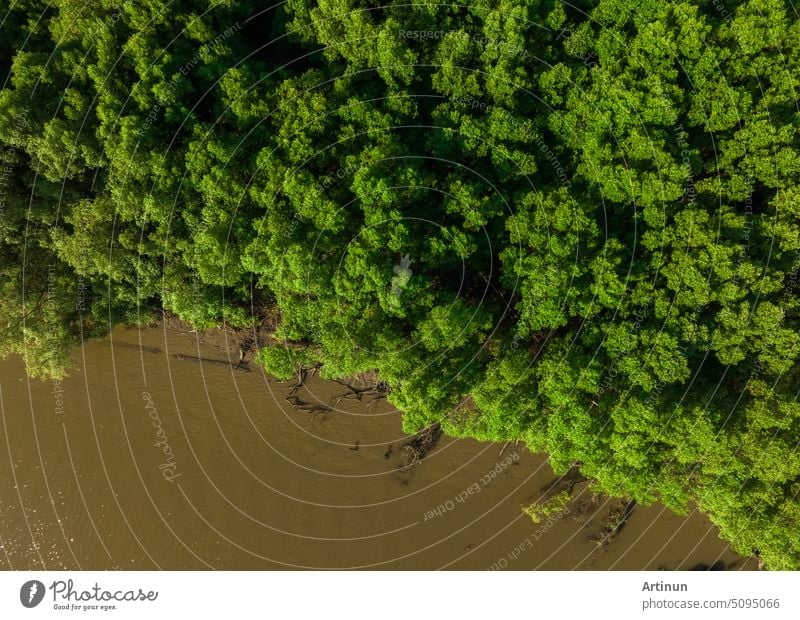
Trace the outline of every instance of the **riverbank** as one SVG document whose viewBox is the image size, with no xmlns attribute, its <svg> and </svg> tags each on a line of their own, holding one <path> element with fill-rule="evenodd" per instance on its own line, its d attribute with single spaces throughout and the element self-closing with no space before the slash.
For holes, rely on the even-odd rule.
<svg viewBox="0 0 800 620">
<path fill-rule="evenodd" d="M 1 568 L 103 568 L 238 569 L 303 568 L 472 569 L 685 569 L 720 562 L 730 569 L 755 568 L 755 563 L 732 554 L 704 515 L 676 516 L 658 505 L 636 508 L 608 544 L 597 544 L 620 502 L 591 494 L 588 482 L 576 480 L 566 509 L 536 523 L 521 510 L 549 492 L 558 481 L 542 454 L 531 454 L 522 446 L 491 444 L 448 438 L 414 438 L 401 433 L 400 416 L 379 393 L 354 397 L 354 385 L 322 380 L 314 373 L 285 382 L 274 380 L 240 354 L 246 335 L 226 330 L 195 332 L 169 323 L 145 330 L 117 328 L 104 340 L 88 342 L 76 354 L 78 370 L 60 384 L 57 401 L 52 383 L 27 379 L 20 359 L 0 362 L 4 444 L 0 496 L 3 512 Z"/>
</svg>

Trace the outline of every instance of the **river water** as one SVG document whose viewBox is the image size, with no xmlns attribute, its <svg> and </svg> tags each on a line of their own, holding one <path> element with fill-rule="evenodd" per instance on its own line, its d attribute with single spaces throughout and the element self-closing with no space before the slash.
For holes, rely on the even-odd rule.
<svg viewBox="0 0 800 620">
<path fill-rule="evenodd" d="M 443 437 L 418 465 L 403 469 L 403 446 L 410 439 L 401 432 L 400 414 L 384 401 L 337 399 L 348 392 L 342 385 L 312 377 L 293 393 L 294 382 L 280 383 L 258 371 L 237 372 L 226 361 L 238 359 L 238 344 L 223 332 L 181 333 L 175 330 L 118 328 L 103 340 L 89 342 L 76 352 L 78 368 L 62 383 L 27 379 L 19 357 L 0 362 L 0 569 L 257 569 L 322 568 L 421 569 L 684 569 L 721 562 L 731 569 L 754 568 L 754 564 L 733 554 L 704 515 L 677 516 L 660 506 L 638 507 L 611 543 L 601 547 L 595 542 L 612 504 L 578 486 L 572 508 L 537 524 L 520 510 L 556 480 L 543 455 L 529 453 L 522 445 L 505 447 Z M 331 406 L 332 411 L 312 413 L 293 407 L 292 402 Z"/>
</svg>

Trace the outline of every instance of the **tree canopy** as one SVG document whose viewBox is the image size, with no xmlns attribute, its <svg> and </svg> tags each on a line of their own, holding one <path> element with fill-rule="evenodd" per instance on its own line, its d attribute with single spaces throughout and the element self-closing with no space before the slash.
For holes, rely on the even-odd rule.
<svg viewBox="0 0 800 620">
<path fill-rule="evenodd" d="M 23 353 L 32 375 L 61 377 L 68 369 L 70 344 L 120 322 L 143 322 L 161 307 L 198 327 L 257 325 L 268 312 L 280 315 L 276 344 L 257 355 L 268 372 L 284 377 L 314 363 L 330 378 L 377 369 L 411 433 L 438 421 L 450 435 L 500 441 L 519 440 L 548 453 L 557 472 L 577 465 L 607 491 L 645 502 L 659 500 L 680 513 L 698 505 L 740 553 L 758 552 L 771 569 L 800 568 L 800 144 L 797 81 L 800 70 L 800 21 L 789 1 L 768 0 L 656 0 L 497 0 L 463 4 L 292 0 L 266 10 L 246 2 L 17 0 L 4 6 L 0 50 L 0 254 L 0 354 Z"/>
</svg>

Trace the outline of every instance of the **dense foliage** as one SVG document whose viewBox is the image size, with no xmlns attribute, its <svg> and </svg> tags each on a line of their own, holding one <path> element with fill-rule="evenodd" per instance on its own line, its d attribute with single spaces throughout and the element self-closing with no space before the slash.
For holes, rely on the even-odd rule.
<svg viewBox="0 0 800 620">
<path fill-rule="evenodd" d="M 331 378 L 377 368 L 411 432 L 439 420 L 449 434 L 492 440 L 523 440 L 534 450 L 547 450 L 558 472 L 577 464 L 607 491 L 646 502 L 658 499 L 680 512 L 699 505 L 742 554 L 757 550 L 772 569 L 800 568 L 800 283 L 800 120 L 796 82 L 800 68 L 800 20 L 788 0 L 600 0 L 563 3 L 553 0 L 475 0 L 466 4 L 292 0 L 267 10 L 240 1 L 14 0 L 2 8 L 0 119 L 2 174 L 0 193 L 0 353 L 21 352 L 35 376 L 60 376 L 69 364 L 69 344 L 122 321 L 144 321 L 160 306 L 199 326 L 255 327 L 267 312 L 279 312 L 278 345 L 258 352 L 267 371 L 283 377 L 315 362 Z"/>
</svg>

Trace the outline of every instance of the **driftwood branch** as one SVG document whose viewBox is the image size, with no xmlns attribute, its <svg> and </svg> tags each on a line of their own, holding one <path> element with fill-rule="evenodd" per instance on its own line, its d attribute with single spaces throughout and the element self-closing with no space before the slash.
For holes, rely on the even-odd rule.
<svg viewBox="0 0 800 620">
<path fill-rule="evenodd" d="M 290 395 L 284 399 L 296 410 L 308 412 L 313 416 L 319 413 L 327 414 L 328 412 L 333 411 L 331 407 L 325 404 L 305 401 L 296 396 Z"/>
</svg>

